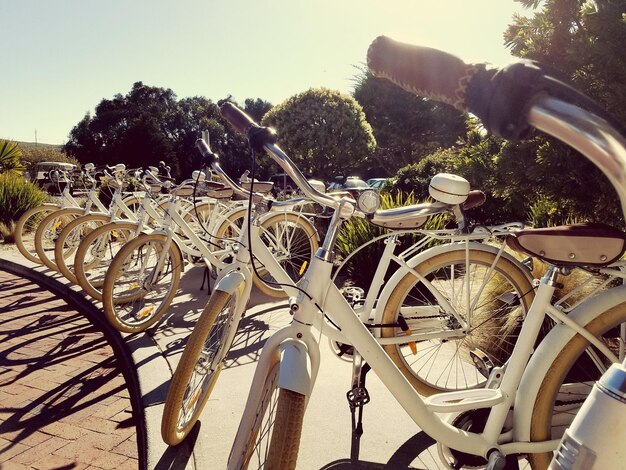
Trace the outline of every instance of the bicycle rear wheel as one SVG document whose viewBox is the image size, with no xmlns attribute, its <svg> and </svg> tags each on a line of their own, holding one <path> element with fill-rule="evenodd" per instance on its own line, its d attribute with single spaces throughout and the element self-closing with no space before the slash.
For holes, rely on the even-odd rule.
<svg viewBox="0 0 626 470">
<path fill-rule="evenodd" d="M 43 264 L 38 255 L 35 247 L 34 238 L 34 233 L 42 220 L 52 212 L 60 210 L 62 206 L 51 204 L 43 204 L 45 205 L 35 207 L 28 210 L 20 217 L 16 223 L 14 232 L 16 245 L 21 254 L 29 260 L 38 264 Z"/>
<path fill-rule="evenodd" d="M 542 441 L 548 439 L 560 439 L 564 431 L 571 423 L 596 382 L 610 366 L 611 362 L 585 339 L 579 335 L 575 335 L 558 354 L 551 364 L 539 389 L 532 413 L 530 435 L 532 441 Z M 596 337 L 600 338 L 619 359 L 623 360 L 619 353 L 623 347 L 625 338 L 622 326 L 626 321 L 626 303 L 622 303 L 598 315 L 584 327 Z M 547 468 L 553 456 L 553 452 L 529 455 L 529 460 L 533 469 Z"/>
<path fill-rule="evenodd" d="M 123 246 L 135 236 L 137 231 L 137 224 L 132 222 L 115 222 L 98 227 L 84 238 L 79 245 L 74 260 L 74 274 L 79 285 L 95 300 L 102 301 L 102 288 L 106 274 L 115 256 Z"/>
<path fill-rule="evenodd" d="M 265 378 L 260 398 L 253 413 L 254 418 L 247 428 L 242 428 L 244 421 L 240 424 L 229 460 L 229 468 L 262 469 L 295 469 L 297 461 L 306 404 L 306 396 L 290 390 L 278 388 L 279 368 L 278 357 L 276 363 L 270 368 L 270 372 Z M 233 455 L 234 448 L 242 448 L 241 455 Z"/>
<path fill-rule="evenodd" d="M 97 228 L 110 220 L 110 216 L 103 214 L 90 214 L 79 217 L 68 224 L 59 235 L 54 247 L 54 259 L 59 271 L 72 283 L 77 284 L 77 279 L 74 273 L 74 260 L 77 249 L 82 239 L 88 234 Z"/>
<path fill-rule="evenodd" d="M 447 391 L 481 387 L 485 384 L 490 367 L 502 365 L 510 356 L 522 321 L 534 297 L 533 287 L 525 273 L 503 256 L 497 262 L 495 253 L 474 248 L 470 249 L 467 256 L 464 245 L 426 259 L 413 269 L 429 282 L 421 282 L 413 273 L 407 273 L 395 287 L 384 310 L 382 323 L 397 325 L 382 329 L 382 337 L 406 336 L 403 325 L 414 334 L 430 335 L 428 339 L 408 343 L 385 345 L 384 349 L 415 388 L 424 395 Z M 469 324 L 468 330 L 463 330 L 456 316 L 444 310 L 437 299 L 445 298 L 458 316 Z"/>
<path fill-rule="evenodd" d="M 155 323 L 165 314 L 175 295 L 179 285 L 182 267 L 182 259 L 177 246 L 170 239 L 169 248 L 166 236 L 157 234 L 144 234 L 126 244 L 115 257 L 106 275 L 102 293 L 104 313 L 110 324 L 120 331 L 130 333 L 142 331 Z"/>
<path fill-rule="evenodd" d="M 162 417 L 161 430 L 163 440 L 169 445 L 176 445 L 184 439 L 197 421 L 216 383 L 223 366 L 226 355 L 231 346 L 242 312 L 235 312 L 238 301 L 237 290 L 232 294 L 221 291 L 214 291 L 192 331 L 170 384 Z"/>
<path fill-rule="evenodd" d="M 66 208 L 51 213 L 43 219 L 37 228 L 34 239 L 35 247 L 38 257 L 44 265 L 58 273 L 59 269 L 54 260 L 54 250 L 59 236 L 65 227 L 74 220 L 84 214 L 84 210 L 77 208 Z"/>
</svg>

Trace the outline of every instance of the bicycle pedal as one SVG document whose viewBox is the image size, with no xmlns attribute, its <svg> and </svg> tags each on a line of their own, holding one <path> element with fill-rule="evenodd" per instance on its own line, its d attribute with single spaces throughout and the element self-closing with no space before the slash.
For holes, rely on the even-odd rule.
<svg viewBox="0 0 626 470">
<path fill-rule="evenodd" d="M 346 395 L 351 409 L 362 406 L 366 404 L 370 401 L 370 397 L 368 392 L 365 387 L 356 387 L 349 391 L 348 391 Z"/>
<path fill-rule="evenodd" d="M 484 352 L 476 348 L 470 351 L 470 356 L 475 366 L 481 375 L 488 379 L 490 376 L 491 372 L 495 366 L 491 359 Z"/>
</svg>

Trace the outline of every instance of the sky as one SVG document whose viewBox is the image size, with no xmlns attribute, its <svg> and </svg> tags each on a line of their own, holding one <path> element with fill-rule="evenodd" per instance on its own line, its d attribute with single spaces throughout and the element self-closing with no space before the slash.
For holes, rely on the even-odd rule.
<svg viewBox="0 0 626 470">
<path fill-rule="evenodd" d="M 231 95 L 240 102 L 247 98 L 260 98 L 275 104 L 312 87 L 325 87 L 351 94 L 354 77 L 364 63 L 367 49 L 372 40 L 382 34 L 407 42 L 438 48 L 454 54 L 467 61 L 505 65 L 513 60 L 503 43 L 502 36 L 514 13 L 530 14 L 511 0 L 108 0 L 0 0 L 2 72 L 0 76 L 0 138 L 18 141 L 64 144 L 72 128 L 103 99 L 127 94 L 135 82 L 172 89 L 178 97 L 203 96 L 215 101 Z"/>
</svg>

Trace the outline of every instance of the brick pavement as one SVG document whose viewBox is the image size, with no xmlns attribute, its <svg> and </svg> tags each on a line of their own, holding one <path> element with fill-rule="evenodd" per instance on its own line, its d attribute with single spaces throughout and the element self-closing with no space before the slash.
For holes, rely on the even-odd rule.
<svg viewBox="0 0 626 470">
<path fill-rule="evenodd" d="M 102 333 L 81 314 L 46 289 L 28 280 L 0 270 L 0 470 L 39 469 L 138 469 L 138 455 L 136 419 L 133 415 L 129 394 L 124 378 L 112 350 Z"/>
</svg>

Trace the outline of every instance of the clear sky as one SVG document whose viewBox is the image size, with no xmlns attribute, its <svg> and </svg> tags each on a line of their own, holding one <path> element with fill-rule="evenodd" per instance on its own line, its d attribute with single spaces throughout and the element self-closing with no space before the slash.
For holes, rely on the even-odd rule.
<svg viewBox="0 0 626 470">
<path fill-rule="evenodd" d="M 0 75 L 0 138 L 23 141 L 40 143 L 63 144 L 71 129 L 104 98 L 129 92 L 134 82 L 172 89 L 179 98 L 200 95 L 216 101 L 230 94 L 236 99 L 259 98 L 278 104 L 288 97 L 312 87 L 327 87 L 350 93 L 356 66 L 363 64 L 369 43 L 378 35 L 385 34 L 404 41 L 440 48 L 470 61 L 486 61 L 500 66 L 513 60 L 503 44 L 502 35 L 514 12 L 521 12 L 514 0 L 105 0 L 0 0 L 2 71 Z"/>
</svg>

